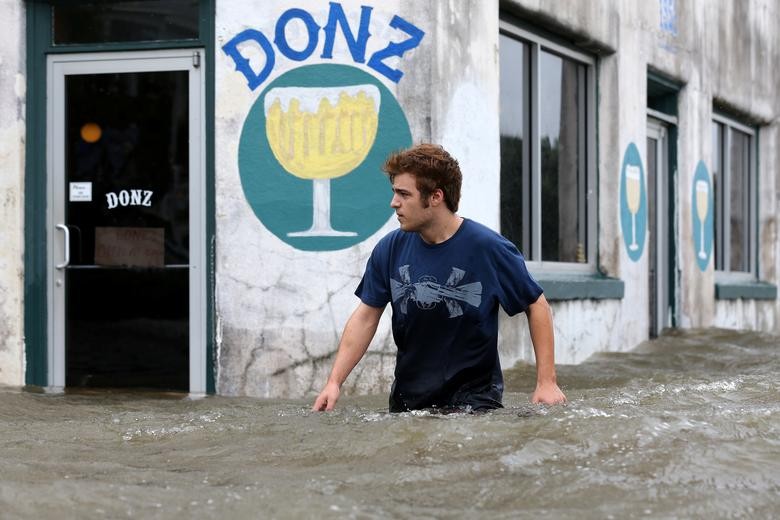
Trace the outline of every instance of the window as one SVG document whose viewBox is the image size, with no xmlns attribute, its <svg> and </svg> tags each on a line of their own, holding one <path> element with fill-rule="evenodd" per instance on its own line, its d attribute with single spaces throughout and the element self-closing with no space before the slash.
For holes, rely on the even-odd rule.
<svg viewBox="0 0 780 520">
<path fill-rule="evenodd" d="M 714 243 L 714 261 L 716 270 L 731 273 L 743 273 L 755 278 L 756 196 L 756 182 L 754 144 L 755 130 L 722 116 L 716 115 L 712 124 L 713 158 L 712 172 L 714 191 L 715 216 Z"/>
<path fill-rule="evenodd" d="M 199 35 L 199 0 L 128 0 L 109 2 L 95 0 L 87 2 L 54 2 L 52 6 L 53 38 L 55 44 L 87 44 L 109 42 L 132 42 L 189 39 L 197 39 Z"/>
<path fill-rule="evenodd" d="M 594 143 L 593 60 L 589 56 L 535 35 L 502 20 L 499 41 L 500 76 L 501 232 L 515 243 L 532 266 L 554 269 L 558 266 L 592 269 L 595 263 L 595 197 L 593 155 Z"/>
</svg>

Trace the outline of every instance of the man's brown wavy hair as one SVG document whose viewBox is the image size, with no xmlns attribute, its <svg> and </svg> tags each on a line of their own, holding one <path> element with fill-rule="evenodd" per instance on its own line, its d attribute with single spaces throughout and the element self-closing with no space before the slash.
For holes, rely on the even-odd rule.
<svg viewBox="0 0 780 520">
<path fill-rule="evenodd" d="M 458 162 L 442 146 L 428 143 L 423 143 L 390 155 L 382 168 L 392 183 L 396 175 L 407 173 L 414 175 L 416 180 L 416 185 L 427 208 L 427 200 L 436 189 L 441 189 L 444 195 L 444 200 L 447 206 L 453 213 L 457 211 L 461 194 L 462 174 Z"/>
</svg>

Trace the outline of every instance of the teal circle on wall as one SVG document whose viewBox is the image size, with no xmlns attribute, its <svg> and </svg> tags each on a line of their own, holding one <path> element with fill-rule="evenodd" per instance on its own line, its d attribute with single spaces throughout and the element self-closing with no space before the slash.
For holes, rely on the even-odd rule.
<svg viewBox="0 0 780 520">
<path fill-rule="evenodd" d="M 706 271 L 712 252 L 713 247 L 714 197 L 711 180 L 706 166 L 703 161 L 699 161 L 693 177 L 691 202 L 693 231 L 693 244 L 695 248 L 695 254 L 697 265 L 701 271 Z"/>
<path fill-rule="evenodd" d="M 647 229 L 647 195 L 645 187 L 645 175 L 640 154 L 636 145 L 632 142 L 627 147 L 622 164 L 620 182 L 620 216 L 622 233 L 627 253 L 630 259 L 635 262 L 641 258 L 644 246 Z"/>
<path fill-rule="evenodd" d="M 411 133 L 404 113 L 394 96 L 377 78 L 350 65 L 318 64 L 299 67 L 283 74 L 268 85 L 252 106 L 245 120 L 239 143 L 238 160 L 241 183 L 247 200 L 258 219 L 278 238 L 297 249 L 309 251 L 328 251 L 344 249 L 364 240 L 382 227 L 394 213 L 389 205 L 392 195 L 389 183 L 381 168 L 388 154 L 411 146 Z"/>
</svg>

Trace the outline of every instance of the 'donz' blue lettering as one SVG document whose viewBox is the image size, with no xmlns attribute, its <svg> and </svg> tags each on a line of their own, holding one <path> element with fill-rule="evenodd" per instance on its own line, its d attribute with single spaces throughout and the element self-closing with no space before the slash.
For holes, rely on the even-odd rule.
<svg viewBox="0 0 780 520">
<path fill-rule="evenodd" d="M 401 42 L 390 42 L 387 47 L 374 53 L 369 60 L 367 65 L 397 84 L 403 75 L 402 71 L 387 66 L 382 60 L 393 56 L 402 57 L 404 53 L 418 46 L 425 34 L 422 30 L 397 15 L 390 21 L 390 26 L 405 32 L 410 38 Z"/>
<path fill-rule="evenodd" d="M 262 32 L 254 29 L 247 29 L 239 33 L 221 48 L 234 61 L 236 69 L 247 79 L 250 90 L 254 90 L 266 81 L 272 72 L 275 65 L 275 49 L 290 60 L 303 61 L 309 58 L 318 46 L 320 29 L 324 32 L 324 42 L 321 59 L 333 59 L 333 52 L 337 31 L 340 29 L 353 61 L 361 64 L 365 63 L 367 44 L 370 37 L 370 24 L 373 8 L 369 6 L 361 6 L 360 18 L 356 31 L 351 27 L 343 8 L 340 3 L 330 2 L 327 24 L 322 28 L 308 11 L 298 8 L 292 8 L 285 11 L 276 22 L 273 45 Z M 403 72 L 386 64 L 384 60 L 391 57 L 402 58 L 405 53 L 419 46 L 425 32 L 396 14 L 388 25 L 405 33 L 409 38 L 400 42 L 391 42 L 383 49 L 376 52 L 368 59 L 368 66 L 397 84 L 403 76 Z M 293 49 L 287 39 L 286 28 L 292 20 L 300 20 L 305 25 L 307 42 L 302 50 Z M 258 71 L 253 70 L 249 60 L 242 55 L 239 45 L 254 43 L 262 50 L 265 59 L 262 68 Z"/>
<path fill-rule="evenodd" d="M 314 20 L 311 14 L 302 9 L 296 8 L 287 10 L 283 13 L 277 22 L 275 30 L 275 37 L 274 42 L 282 54 L 288 58 L 297 61 L 302 61 L 308 58 L 312 54 L 318 43 L 318 33 L 320 28 Z M 296 51 L 290 47 L 286 39 L 285 29 L 288 22 L 296 18 L 304 22 L 308 35 L 308 45 L 301 51 Z"/>
<path fill-rule="evenodd" d="M 332 59 L 333 55 L 333 49 L 337 25 L 340 25 L 350 53 L 354 61 L 358 63 L 364 63 L 367 43 L 370 36 L 369 27 L 371 14 L 373 7 L 361 6 L 361 14 L 357 37 L 355 37 L 349 25 L 345 14 L 341 5 L 331 1 L 327 25 L 324 27 L 325 39 L 323 51 L 321 55 L 321 58 Z"/>
<path fill-rule="evenodd" d="M 232 58 L 236 66 L 236 70 L 242 73 L 247 78 L 249 89 L 254 90 L 265 81 L 273 69 L 275 62 L 275 54 L 271 44 L 263 33 L 253 29 L 246 29 L 234 37 L 222 47 L 223 51 Z M 264 67 L 259 73 L 255 73 L 252 69 L 248 59 L 243 57 L 238 49 L 238 45 L 249 41 L 253 41 L 260 45 L 265 54 L 266 59 Z"/>
</svg>

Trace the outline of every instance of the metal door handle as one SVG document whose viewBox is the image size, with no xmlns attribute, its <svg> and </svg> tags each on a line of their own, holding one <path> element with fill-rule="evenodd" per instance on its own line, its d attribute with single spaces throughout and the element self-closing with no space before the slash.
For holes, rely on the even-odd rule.
<svg viewBox="0 0 780 520">
<path fill-rule="evenodd" d="M 62 224 L 57 224 L 55 227 L 64 231 L 65 242 L 64 255 L 64 262 L 55 266 L 58 269 L 63 269 L 69 265 L 70 259 L 70 238 L 69 229 L 66 225 Z"/>
</svg>

